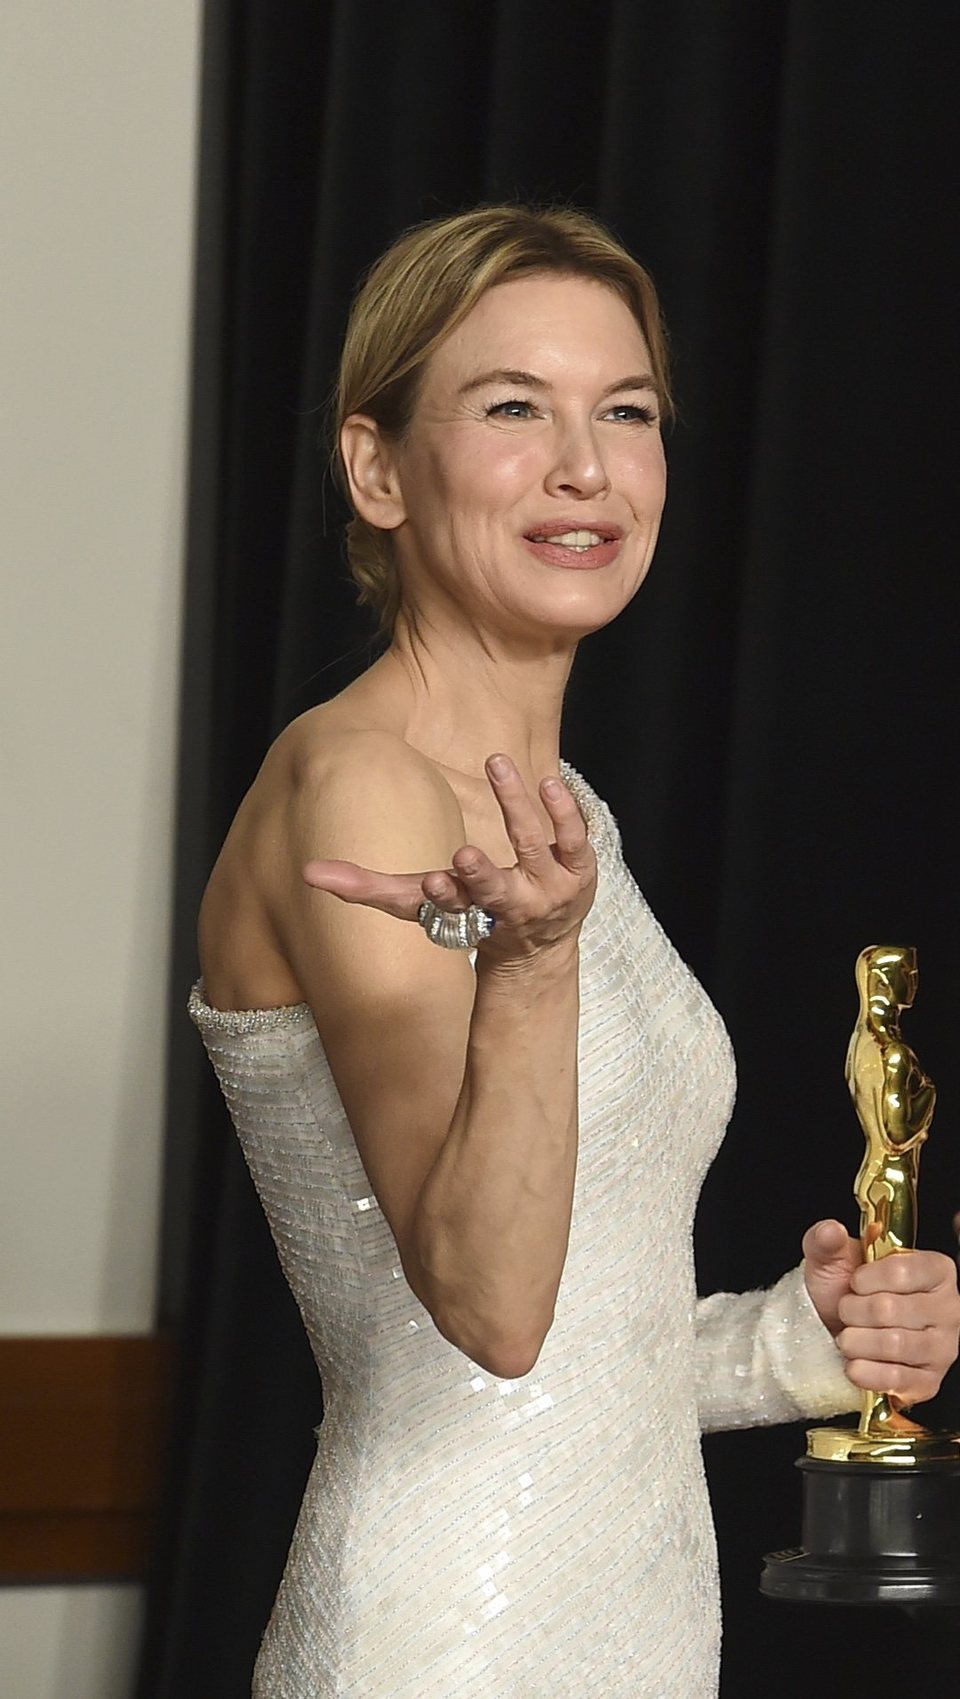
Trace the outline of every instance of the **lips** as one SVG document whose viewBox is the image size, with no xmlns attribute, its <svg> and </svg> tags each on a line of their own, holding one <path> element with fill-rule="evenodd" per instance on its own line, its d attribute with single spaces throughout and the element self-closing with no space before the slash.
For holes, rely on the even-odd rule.
<svg viewBox="0 0 960 1699">
<path fill-rule="evenodd" d="M 594 520 L 580 515 L 551 518 L 530 527 L 524 535 L 526 540 L 533 542 L 543 542 L 578 532 L 587 532 L 596 535 L 603 543 L 621 539 L 623 535 L 623 528 L 606 520 Z"/>
<path fill-rule="evenodd" d="M 570 518 L 564 516 L 533 527 L 522 538 L 528 550 L 544 563 L 570 570 L 589 570 L 609 565 L 618 555 L 623 535 L 622 528 L 607 521 L 593 521 L 582 517 Z"/>
</svg>

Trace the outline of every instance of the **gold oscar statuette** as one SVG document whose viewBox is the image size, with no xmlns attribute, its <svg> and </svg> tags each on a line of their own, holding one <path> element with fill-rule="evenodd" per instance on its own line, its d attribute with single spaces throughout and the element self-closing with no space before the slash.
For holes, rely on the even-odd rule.
<svg viewBox="0 0 960 1699">
<path fill-rule="evenodd" d="M 767 1555 L 760 1590 L 772 1598 L 844 1603 L 960 1604 L 960 1435 L 932 1432 L 908 1418 L 893 1393 L 864 1391 L 857 1428 L 821 1426 L 808 1431 L 806 1455 L 797 1461 L 803 1475 L 803 1546 Z M 873 946 L 861 952 L 855 967 L 860 1009 L 847 1051 L 846 1079 L 867 1147 L 853 1188 L 860 1210 L 860 1240 L 865 1261 L 910 1254 L 916 1248 L 919 1157 L 933 1118 L 937 1092 L 900 1031 L 900 1013 L 914 1003 L 918 980 L 915 950 L 897 946 Z"/>
<path fill-rule="evenodd" d="M 928 1136 L 936 1101 L 936 1089 L 900 1032 L 900 1013 L 914 1003 L 918 979 L 915 950 L 883 945 L 862 951 L 855 966 L 860 1008 L 847 1053 L 846 1079 L 867 1146 L 853 1189 L 860 1208 L 860 1238 L 865 1261 L 913 1251 L 917 1235 L 917 1193 L 920 1151 Z M 960 1458 L 960 1443 L 954 1436 L 932 1434 L 903 1415 L 891 1394 L 863 1392 L 858 1429 L 816 1428 L 807 1433 L 807 1455 L 827 1461 L 862 1458 L 910 1467 L 921 1458 Z"/>
</svg>

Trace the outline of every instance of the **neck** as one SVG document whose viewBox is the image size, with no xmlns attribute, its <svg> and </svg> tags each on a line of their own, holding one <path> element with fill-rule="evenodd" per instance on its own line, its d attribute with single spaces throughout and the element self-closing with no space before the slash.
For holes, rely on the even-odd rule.
<svg viewBox="0 0 960 1699">
<path fill-rule="evenodd" d="M 380 683 L 390 688 L 405 738 L 433 760 L 485 784 L 484 760 L 497 750 L 509 753 L 528 782 L 535 783 L 558 768 L 563 697 L 577 644 L 555 637 L 535 650 L 459 626 L 452 630 L 413 622 L 402 609 L 389 650 L 371 671 L 380 671 Z"/>
</svg>

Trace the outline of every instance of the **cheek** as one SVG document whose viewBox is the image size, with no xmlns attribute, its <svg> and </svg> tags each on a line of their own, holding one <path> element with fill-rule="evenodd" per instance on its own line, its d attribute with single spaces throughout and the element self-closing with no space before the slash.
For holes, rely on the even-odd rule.
<svg viewBox="0 0 960 1699">
<path fill-rule="evenodd" d="M 462 493 L 465 508 L 492 510 L 524 492 L 537 475 L 538 459 L 535 444 L 518 439 L 496 439 L 489 436 L 473 446 L 468 454 L 464 456 L 459 469 L 459 488 Z"/>
<path fill-rule="evenodd" d="M 647 444 L 627 457 L 621 467 L 622 487 L 628 493 L 635 508 L 646 513 L 658 513 L 663 506 L 666 494 L 666 463 L 662 444 L 658 438 L 653 442 Z"/>
</svg>

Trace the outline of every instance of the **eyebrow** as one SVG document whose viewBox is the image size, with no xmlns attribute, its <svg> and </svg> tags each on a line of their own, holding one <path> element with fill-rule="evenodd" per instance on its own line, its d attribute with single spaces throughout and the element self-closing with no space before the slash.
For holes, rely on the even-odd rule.
<svg viewBox="0 0 960 1699">
<path fill-rule="evenodd" d="M 497 368 L 478 375 L 462 385 L 458 393 L 462 396 L 493 383 L 504 383 L 542 390 L 549 390 L 551 385 L 534 374 L 519 370 L 504 368 Z M 600 399 L 604 399 L 616 393 L 631 390 L 651 390 L 656 393 L 658 387 L 655 378 L 649 373 L 629 375 L 617 380 L 602 391 Z"/>
</svg>

